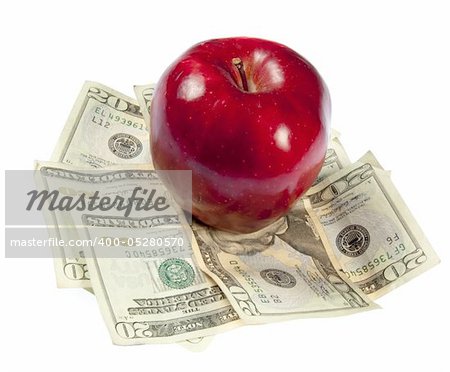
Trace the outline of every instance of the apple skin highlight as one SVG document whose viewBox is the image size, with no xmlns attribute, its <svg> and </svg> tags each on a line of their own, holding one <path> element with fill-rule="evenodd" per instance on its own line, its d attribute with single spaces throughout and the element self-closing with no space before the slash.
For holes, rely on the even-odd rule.
<svg viewBox="0 0 450 372">
<path fill-rule="evenodd" d="M 151 107 L 151 130 L 150 134 L 152 157 L 155 168 L 162 170 L 192 170 L 192 213 L 199 220 L 214 227 L 232 232 L 247 233 L 261 229 L 286 214 L 299 197 L 311 186 L 320 171 L 327 148 L 331 104 L 327 87 L 315 68 L 295 51 L 279 43 L 255 38 L 238 37 L 205 41 L 190 48 L 165 71 L 157 84 Z M 175 196 L 182 195 L 183 184 L 163 177 L 164 182 Z M 183 208 L 184 201 L 179 197 L 178 201 Z"/>
</svg>

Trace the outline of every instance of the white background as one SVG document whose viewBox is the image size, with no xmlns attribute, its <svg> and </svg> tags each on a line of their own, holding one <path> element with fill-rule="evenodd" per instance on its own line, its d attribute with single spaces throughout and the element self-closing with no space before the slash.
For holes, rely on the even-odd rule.
<svg viewBox="0 0 450 372">
<path fill-rule="evenodd" d="M 358 371 L 442 371 L 448 364 L 448 337 L 450 333 L 448 309 L 449 284 L 448 163 L 445 153 L 449 146 L 450 67 L 449 48 L 450 23 L 445 1 L 309 1 L 178 1 L 15 1 L 0 2 L 1 169 L 31 169 L 34 159 L 48 159 L 84 80 L 96 80 L 132 96 L 132 86 L 156 81 L 167 65 L 192 44 L 209 38 L 242 35 L 272 39 L 288 45 L 310 60 L 318 69 L 329 86 L 333 103 L 332 126 L 342 133 L 341 139 L 353 161 L 371 148 L 386 169 L 392 169 L 395 183 L 442 260 L 440 265 L 378 301 L 383 309 L 347 317 L 304 320 L 241 328 L 217 336 L 203 353 L 192 353 L 176 345 L 153 345 L 130 347 L 113 347 L 93 296 L 82 290 L 56 290 L 51 259 L 5 259 L 3 252 L 0 260 L 1 366 L 2 371 L 75 371 L 86 370 L 109 371 L 137 370 L 220 371 L 249 370 Z"/>
</svg>

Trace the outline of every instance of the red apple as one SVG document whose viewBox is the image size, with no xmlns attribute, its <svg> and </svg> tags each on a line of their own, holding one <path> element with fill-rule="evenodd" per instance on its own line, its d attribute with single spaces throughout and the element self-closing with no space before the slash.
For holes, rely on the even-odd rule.
<svg viewBox="0 0 450 372">
<path fill-rule="evenodd" d="M 151 107 L 151 151 L 155 168 L 163 170 L 192 170 L 192 214 L 207 224 L 227 231 L 248 233 L 262 228 L 284 215 L 295 202 L 312 184 L 321 168 L 327 147 L 330 111 L 330 100 L 327 87 L 317 71 L 308 61 L 291 49 L 278 43 L 254 38 L 238 37 L 205 41 L 190 48 L 165 71 L 157 85 Z M 174 180 L 164 179 L 175 196 L 182 195 L 183 185 Z"/>
</svg>

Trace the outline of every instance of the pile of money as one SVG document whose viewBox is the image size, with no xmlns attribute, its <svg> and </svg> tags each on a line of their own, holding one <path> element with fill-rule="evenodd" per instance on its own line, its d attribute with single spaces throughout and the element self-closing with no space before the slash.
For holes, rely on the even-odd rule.
<svg viewBox="0 0 450 372">
<path fill-rule="evenodd" d="M 119 345 L 177 342 L 194 350 L 203 349 L 213 335 L 242 325 L 278 321 L 302 317 L 336 316 L 378 308 L 374 300 L 437 264 L 439 260 L 391 181 L 390 173 L 383 169 L 370 151 L 352 164 L 337 136 L 333 131 L 322 170 L 313 186 L 288 214 L 264 229 L 250 234 L 233 234 L 217 230 L 194 220 L 188 223 L 183 212 L 175 207 L 160 212 L 153 210 L 127 217 L 111 211 L 79 212 L 65 213 L 55 210 L 45 216 L 54 229 L 48 230 L 59 239 L 86 239 L 100 243 L 105 236 L 119 242 L 115 255 L 104 255 L 104 245 L 98 243 L 84 248 L 58 247 L 55 251 L 55 270 L 58 288 L 75 287 L 84 288 L 94 293 L 113 342 Z M 136 100 L 98 83 L 86 82 L 77 99 L 50 162 L 37 162 L 43 187 L 88 194 L 101 187 L 105 195 L 129 197 L 131 190 L 148 185 L 162 193 L 166 191 L 156 172 L 152 169 L 149 140 L 150 108 L 154 86 L 135 86 Z M 187 242 L 181 247 L 174 244 L 143 250 L 137 241 L 180 240 Z M 165 227 L 155 231 L 155 226 Z"/>
</svg>

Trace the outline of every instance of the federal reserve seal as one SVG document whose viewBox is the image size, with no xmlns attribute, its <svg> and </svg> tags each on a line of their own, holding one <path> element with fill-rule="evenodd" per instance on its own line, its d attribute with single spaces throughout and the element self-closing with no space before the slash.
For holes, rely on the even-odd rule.
<svg viewBox="0 0 450 372">
<path fill-rule="evenodd" d="M 357 257 L 363 254 L 367 249 L 369 245 L 370 241 L 370 236 L 368 230 L 364 227 L 360 225 L 349 225 L 342 230 L 336 237 L 336 245 L 340 252 L 349 257 Z"/>
<path fill-rule="evenodd" d="M 279 287 L 286 288 L 293 288 L 296 284 L 296 280 L 294 276 L 287 272 L 281 270 L 275 269 L 265 269 L 260 272 L 261 277 L 268 283 Z"/>
<path fill-rule="evenodd" d="M 131 159 L 136 157 L 142 152 L 143 146 L 140 140 L 134 136 L 129 134 L 123 133 L 119 133 L 112 135 L 108 142 L 108 146 L 112 153 L 119 157 L 123 159 Z"/>
<path fill-rule="evenodd" d="M 189 286 L 193 283 L 195 275 L 194 271 L 191 265 L 185 260 L 176 258 L 175 258 L 165 260 L 159 267 L 158 270 L 159 276 L 162 282 L 170 288 L 179 289 L 185 288 Z"/>
</svg>

